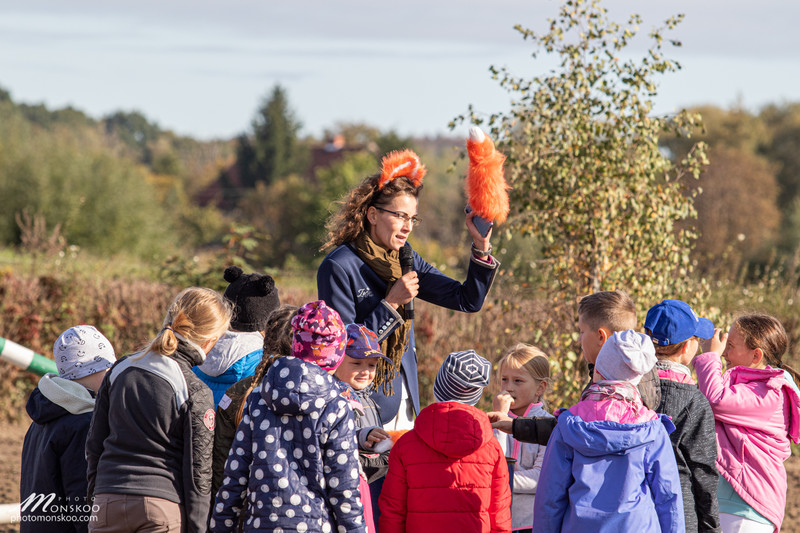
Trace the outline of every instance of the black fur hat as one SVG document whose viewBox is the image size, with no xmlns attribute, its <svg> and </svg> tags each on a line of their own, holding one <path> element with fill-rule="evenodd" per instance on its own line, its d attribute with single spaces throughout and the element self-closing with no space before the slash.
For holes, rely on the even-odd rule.
<svg viewBox="0 0 800 533">
<path fill-rule="evenodd" d="M 239 266 L 228 266 L 224 272 L 224 278 L 229 284 L 223 296 L 234 304 L 234 315 L 231 321 L 231 329 L 244 332 L 261 331 L 265 329 L 267 319 L 271 312 L 280 306 L 278 291 L 271 276 L 254 273 L 245 275 Z"/>
</svg>

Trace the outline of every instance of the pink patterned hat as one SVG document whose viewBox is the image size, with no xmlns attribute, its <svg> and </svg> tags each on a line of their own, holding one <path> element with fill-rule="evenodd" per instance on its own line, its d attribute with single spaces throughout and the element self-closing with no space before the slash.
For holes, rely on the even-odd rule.
<svg viewBox="0 0 800 533">
<path fill-rule="evenodd" d="M 333 371 L 340 365 L 344 357 L 347 337 L 345 326 L 339 314 L 333 309 L 327 306 L 324 301 L 320 300 L 303 305 L 291 322 L 293 330 L 292 355 L 309 362 L 316 364 L 326 371 Z"/>
</svg>

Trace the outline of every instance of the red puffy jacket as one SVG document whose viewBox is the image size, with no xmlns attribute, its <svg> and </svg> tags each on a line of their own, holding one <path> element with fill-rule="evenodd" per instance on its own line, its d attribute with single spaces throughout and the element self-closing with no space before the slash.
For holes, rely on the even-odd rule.
<svg viewBox="0 0 800 533">
<path fill-rule="evenodd" d="M 384 482 L 379 500 L 380 510 L 379 533 L 440 533 L 455 531 L 461 533 L 510 532 L 512 523 L 510 513 L 511 496 L 507 464 L 500 446 L 493 434 L 487 415 L 475 407 L 455 402 L 434 403 L 421 411 L 412 430 L 401 437 L 391 450 L 389 461 L 389 470 Z"/>
</svg>

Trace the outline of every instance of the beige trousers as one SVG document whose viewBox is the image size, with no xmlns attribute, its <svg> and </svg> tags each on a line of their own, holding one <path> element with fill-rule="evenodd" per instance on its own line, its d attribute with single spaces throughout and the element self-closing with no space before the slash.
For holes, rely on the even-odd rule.
<svg viewBox="0 0 800 533">
<path fill-rule="evenodd" d="M 92 514 L 89 520 L 89 533 L 181 533 L 183 509 L 179 504 L 162 498 L 138 495 L 118 494 L 105 494 L 95 494 Z"/>
</svg>

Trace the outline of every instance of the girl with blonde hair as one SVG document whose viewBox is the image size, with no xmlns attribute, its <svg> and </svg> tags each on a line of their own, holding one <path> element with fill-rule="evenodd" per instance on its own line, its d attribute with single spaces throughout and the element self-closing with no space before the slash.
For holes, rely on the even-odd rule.
<svg viewBox="0 0 800 533">
<path fill-rule="evenodd" d="M 544 396 L 550 381 L 550 366 L 548 356 L 537 347 L 523 343 L 519 343 L 508 351 L 497 363 L 497 378 L 500 391 L 493 400 L 493 410 L 502 412 L 513 418 L 520 417 L 553 417 L 544 407 Z M 513 483 L 512 514 L 512 531 L 531 532 L 533 521 L 533 506 L 543 459 L 546 447 L 535 443 L 523 443 L 518 441 L 511 435 L 495 430 L 495 434 L 506 456 L 515 460 Z"/>
<path fill-rule="evenodd" d="M 89 531 L 99 533 L 138 531 L 143 528 L 155 532 L 206 532 L 210 504 L 211 464 L 215 417 L 212 393 L 191 369 L 202 363 L 207 354 L 228 328 L 231 317 L 231 306 L 221 295 L 210 289 L 191 287 L 178 294 L 167 311 L 161 330 L 143 351 L 120 360 L 109 371 L 99 390 L 86 447 L 88 467 L 89 497 L 94 499 Z"/>
</svg>

